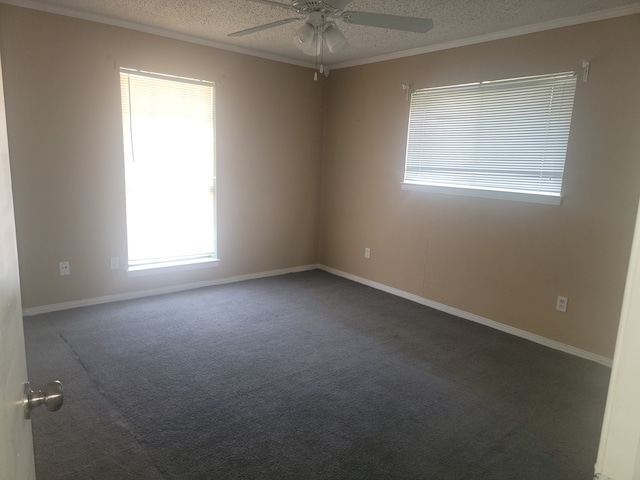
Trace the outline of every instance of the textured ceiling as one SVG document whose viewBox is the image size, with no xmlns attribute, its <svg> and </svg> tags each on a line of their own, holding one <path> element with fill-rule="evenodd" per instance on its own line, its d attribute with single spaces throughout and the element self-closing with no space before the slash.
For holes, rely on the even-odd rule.
<svg viewBox="0 0 640 480">
<path fill-rule="evenodd" d="M 640 0 L 400 0 L 396 1 L 374 0 L 341 1 L 348 4 L 347 10 L 432 18 L 435 27 L 426 34 L 401 32 L 387 29 L 347 24 L 340 20 L 336 22 L 348 40 L 349 48 L 331 55 L 325 48 L 324 63 L 334 67 L 362 63 L 388 57 L 401 56 L 411 51 L 417 53 L 456 44 L 470 43 L 475 39 L 488 39 L 587 21 L 640 12 Z M 229 33 L 296 16 L 295 12 L 274 6 L 244 0 L 3 0 L 7 3 L 158 33 L 302 65 L 313 65 L 315 59 L 301 52 L 293 44 L 293 36 L 302 23 L 297 21 L 245 36 L 230 38 Z M 290 4 L 292 0 L 275 0 Z"/>
</svg>

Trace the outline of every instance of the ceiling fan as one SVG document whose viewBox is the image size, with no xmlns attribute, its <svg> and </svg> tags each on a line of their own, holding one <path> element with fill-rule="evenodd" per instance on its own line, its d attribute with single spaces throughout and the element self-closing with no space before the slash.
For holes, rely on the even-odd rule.
<svg viewBox="0 0 640 480">
<path fill-rule="evenodd" d="M 304 23 L 294 36 L 294 44 L 305 53 L 317 58 L 322 55 L 323 47 L 325 43 L 331 54 L 348 47 L 348 42 L 337 26 L 334 20 L 340 20 L 346 23 L 419 33 L 425 33 L 434 27 L 432 19 L 343 10 L 353 0 L 293 0 L 291 4 L 277 2 L 269 0 L 249 0 L 257 3 L 261 3 L 295 12 L 298 16 L 277 21 L 232 33 L 227 36 L 232 37 L 242 36 L 304 19 Z"/>
</svg>

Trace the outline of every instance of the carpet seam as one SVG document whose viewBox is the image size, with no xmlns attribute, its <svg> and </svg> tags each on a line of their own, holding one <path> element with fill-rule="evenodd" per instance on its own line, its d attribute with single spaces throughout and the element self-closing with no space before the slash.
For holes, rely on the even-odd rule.
<svg viewBox="0 0 640 480">
<path fill-rule="evenodd" d="M 164 478 L 168 478 L 160 471 L 158 466 L 151 456 L 149 451 L 145 447 L 141 441 L 140 437 L 126 420 L 104 391 L 96 381 L 86 365 L 70 343 L 64 336 L 62 333 L 58 332 L 59 336 L 64 342 L 77 360 L 91 383 L 95 388 L 103 399 L 109 406 L 112 410 L 112 414 L 116 415 L 119 422 L 126 427 L 127 432 L 129 432 L 135 441 L 146 455 L 149 461 L 158 474 Z"/>
</svg>

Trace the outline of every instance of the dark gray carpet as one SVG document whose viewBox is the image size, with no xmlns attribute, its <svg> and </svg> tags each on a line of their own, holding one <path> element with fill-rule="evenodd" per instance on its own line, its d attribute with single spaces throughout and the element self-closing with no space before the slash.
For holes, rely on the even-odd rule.
<svg viewBox="0 0 640 480">
<path fill-rule="evenodd" d="M 77 479 L 453 479 L 585 480 L 592 479 L 609 376 L 606 368 L 319 271 L 313 271 L 29 317 L 24 320 L 31 384 L 40 385 L 57 378 L 65 385 L 65 406 L 57 413 L 35 410 L 33 420 L 38 480 Z"/>
</svg>

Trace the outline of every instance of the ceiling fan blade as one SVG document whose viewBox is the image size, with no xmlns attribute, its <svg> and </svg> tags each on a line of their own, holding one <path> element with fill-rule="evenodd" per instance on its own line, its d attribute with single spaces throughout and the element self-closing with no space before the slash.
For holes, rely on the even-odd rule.
<svg viewBox="0 0 640 480">
<path fill-rule="evenodd" d="M 343 10 L 347 5 L 353 1 L 354 0 L 323 0 L 323 3 L 329 6 L 339 10 Z"/>
<path fill-rule="evenodd" d="M 433 28 L 433 21 L 429 19 L 382 14 L 363 12 L 357 12 L 350 11 L 342 13 L 341 17 L 346 23 L 384 28 L 420 33 L 425 33 Z"/>
<path fill-rule="evenodd" d="M 226 35 L 229 37 L 237 37 L 246 35 L 272 28 L 289 23 L 300 20 L 298 17 L 294 18 L 285 19 L 255 27 L 236 32 Z"/>
<path fill-rule="evenodd" d="M 283 8 L 290 10 L 295 10 L 295 8 L 291 5 L 273 1 L 269 0 L 248 0 L 256 3 L 260 3 Z"/>
</svg>

